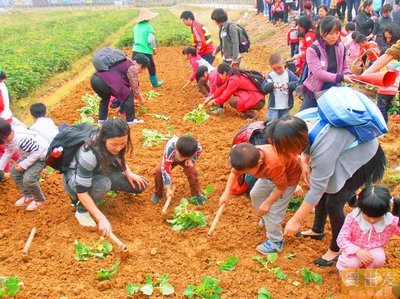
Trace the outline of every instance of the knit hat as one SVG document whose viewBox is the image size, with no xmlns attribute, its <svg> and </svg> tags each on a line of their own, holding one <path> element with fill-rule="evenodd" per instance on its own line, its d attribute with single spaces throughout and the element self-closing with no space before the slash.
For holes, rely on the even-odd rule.
<svg viewBox="0 0 400 299">
<path fill-rule="evenodd" d="M 139 23 L 145 21 L 151 20 L 152 19 L 158 15 L 158 13 L 151 12 L 148 8 L 145 8 L 141 9 L 138 17 L 136 22 Z"/>
</svg>

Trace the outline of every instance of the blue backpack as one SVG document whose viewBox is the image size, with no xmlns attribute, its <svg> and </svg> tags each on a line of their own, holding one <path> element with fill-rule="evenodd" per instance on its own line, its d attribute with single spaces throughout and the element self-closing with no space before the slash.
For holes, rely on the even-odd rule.
<svg viewBox="0 0 400 299">
<path fill-rule="evenodd" d="M 372 140 L 379 136 L 388 132 L 387 126 L 383 117 L 380 111 L 374 103 L 365 95 L 349 87 L 332 87 L 321 96 L 317 101 L 318 108 L 311 108 L 300 112 L 296 115 L 304 120 L 316 120 L 315 124 L 309 132 L 309 138 L 311 145 L 323 131 L 329 126 L 339 127 L 344 128 L 354 135 L 356 139 L 349 147 L 350 148 Z"/>
</svg>

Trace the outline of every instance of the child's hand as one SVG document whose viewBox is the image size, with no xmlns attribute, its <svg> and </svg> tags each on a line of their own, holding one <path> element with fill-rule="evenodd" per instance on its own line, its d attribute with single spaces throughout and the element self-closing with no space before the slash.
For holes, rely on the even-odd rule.
<svg viewBox="0 0 400 299">
<path fill-rule="evenodd" d="M 194 165 L 194 163 L 192 159 L 187 159 L 186 161 L 185 159 L 184 165 L 187 167 L 193 167 Z"/>
<path fill-rule="evenodd" d="M 288 90 L 288 84 L 283 84 L 282 87 L 284 90 Z"/>
<path fill-rule="evenodd" d="M 294 190 L 294 195 L 299 198 L 303 197 L 305 193 L 303 189 L 300 185 L 297 185 L 295 191 Z"/>
<path fill-rule="evenodd" d="M 373 259 L 369 251 L 367 250 L 361 249 L 356 252 L 357 257 L 358 257 L 361 261 L 364 266 L 366 266 L 372 262 L 373 260 Z"/>
<path fill-rule="evenodd" d="M 223 204 L 227 205 L 229 202 L 229 194 L 227 195 L 224 193 L 223 193 L 220 198 L 219 201 L 219 206 L 221 206 Z"/>
<path fill-rule="evenodd" d="M 15 170 L 20 173 L 22 173 L 26 170 L 23 168 L 22 168 L 18 163 L 15 167 Z"/>
<path fill-rule="evenodd" d="M 271 207 L 271 205 L 267 200 L 263 202 L 260 206 L 258 212 L 259 216 L 263 216 L 268 213 Z"/>
</svg>

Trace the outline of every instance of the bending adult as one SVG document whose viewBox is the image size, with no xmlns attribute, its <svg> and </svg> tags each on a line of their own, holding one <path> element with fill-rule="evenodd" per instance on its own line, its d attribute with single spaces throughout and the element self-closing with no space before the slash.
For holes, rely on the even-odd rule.
<svg viewBox="0 0 400 299">
<path fill-rule="evenodd" d="M 193 41 L 193 45 L 196 49 L 198 54 L 206 61 L 211 64 L 213 63 L 214 59 L 213 53 L 215 49 L 212 41 L 211 36 L 205 25 L 202 24 L 196 20 L 194 15 L 192 11 L 182 11 L 180 18 L 185 25 L 191 28 L 192 37 Z"/>
<path fill-rule="evenodd" d="M 299 47 L 299 53 L 293 56 L 293 59 L 296 60 L 296 66 L 297 70 L 296 73 L 302 74 L 305 62 L 306 62 L 306 52 L 307 50 L 313 43 L 316 40 L 317 36 L 312 23 L 311 19 L 310 19 L 306 16 L 300 16 L 298 20 L 298 24 L 299 30 L 304 36 L 302 41 L 300 42 Z"/>
<path fill-rule="evenodd" d="M 377 139 L 349 148 L 351 144 L 355 141 L 355 137 L 345 128 L 338 128 L 329 126 L 323 133 L 318 135 L 309 148 L 308 154 L 303 153 L 302 165 L 303 171 L 310 189 L 300 207 L 287 223 L 285 229 L 285 236 L 295 236 L 321 240 L 324 236 L 324 229 L 328 215 L 332 231 L 332 236 L 329 248 L 322 256 L 314 261 L 318 266 L 330 266 L 335 263 L 339 255 L 339 248 L 336 241 L 337 237 L 344 222 L 345 216 L 343 209 L 345 204 L 353 198 L 356 192 L 362 185 L 374 182 L 382 178 L 385 166 L 385 156 Z M 296 116 L 286 116 L 273 124 L 270 133 L 270 138 L 279 153 L 300 153 L 309 145 L 308 133 L 315 124 L 311 121 L 306 122 Z M 315 212 L 314 223 L 311 229 L 298 233 L 301 224 L 312 211 L 315 206 Z"/>
<path fill-rule="evenodd" d="M 149 59 L 143 54 L 136 54 L 133 61 L 126 59 L 119 60 L 106 70 L 98 71 L 94 73 L 91 79 L 91 88 L 97 93 L 101 99 L 99 106 L 99 112 L 98 123 L 101 125 L 107 120 L 109 104 L 112 95 L 119 103 L 123 108 L 126 116 L 126 120 L 129 125 L 143 122 L 143 121 L 135 118 L 134 99 L 137 99 L 142 105 L 143 101 L 139 87 L 139 74 L 146 70 L 149 67 L 150 63 Z"/>
<path fill-rule="evenodd" d="M 340 41 L 341 24 L 340 20 L 332 16 L 326 16 L 319 24 L 320 36 L 307 51 L 306 57 L 307 63 L 309 69 L 307 77 L 303 84 L 304 98 L 300 110 L 318 106 L 316 99 L 325 91 L 334 86 L 338 86 L 343 82 L 352 82 L 349 76 L 350 72 L 348 68 L 344 45 Z"/>
<path fill-rule="evenodd" d="M 150 25 L 150 20 L 157 16 L 159 14 L 152 12 L 146 8 L 142 8 L 140 12 L 133 30 L 134 36 L 134 40 L 132 58 L 134 60 L 136 55 L 141 54 L 145 55 L 149 59 L 150 63 L 148 70 L 149 72 L 149 78 L 151 83 L 153 87 L 158 87 L 164 84 L 164 80 L 158 80 L 156 73 L 156 68 L 154 58 L 153 56 L 156 55 L 156 40 L 154 34 L 154 30 L 151 24 Z"/>
<path fill-rule="evenodd" d="M 373 13 L 373 4 L 372 0 L 366 0 L 363 4 L 363 11 L 358 14 L 356 18 L 356 31 L 357 31 L 362 34 L 369 38 L 372 38 L 372 35 L 374 27 L 375 22 L 377 18 Z"/>
<path fill-rule="evenodd" d="M 215 105 L 221 105 L 227 102 L 234 108 L 241 112 L 246 119 L 252 119 L 256 118 L 255 110 L 261 110 L 265 105 L 265 98 L 264 94 L 260 93 L 252 81 L 241 73 L 240 69 L 232 68 L 227 63 L 223 63 L 217 67 L 218 75 L 224 83 L 213 94 L 206 98 L 205 103 L 210 106 Z"/>
<path fill-rule="evenodd" d="M 223 9 L 219 8 L 213 11 L 211 15 L 211 19 L 219 26 L 219 34 L 220 44 L 214 51 L 213 55 L 216 56 L 218 52 L 222 52 L 222 58 L 224 62 L 234 67 L 239 67 L 241 62 L 241 56 L 239 50 L 239 29 L 237 25 L 232 22 L 228 21 L 228 17 L 226 12 Z"/>
<path fill-rule="evenodd" d="M 126 158 L 126 154 L 132 152 L 132 145 L 130 135 L 130 129 L 127 123 L 123 120 L 119 118 L 106 120 L 98 132 L 93 134 L 89 140 L 80 148 L 70 165 L 70 170 L 65 173 L 63 179 L 64 187 L 66 192 L 76 207 L 76 211 L 75 216 L 80 225 L 87 227 L 95 227 L 97 221 L 100 234 L 106 236 L 112 232 L 112 228 L 110 223 L 105 215 L 101 211 L 96 204 L 108 191 L 119 191 L 136 194 L 142 193 L 147 188 L 147 183 L 144 178 L 132 172 L 127 163 Z"/>
<path fill-rule="evenodd" d="M 395 59 L 396 60 L 400 60 L 400 40 L 398 40 L 396 44 L 392 45 L 388 50 L 386 50 L 385 54 L 379 57 L 363 74 L 374 73 L 379 71 L 388 64 L 391 60 Z"/>
</svg>

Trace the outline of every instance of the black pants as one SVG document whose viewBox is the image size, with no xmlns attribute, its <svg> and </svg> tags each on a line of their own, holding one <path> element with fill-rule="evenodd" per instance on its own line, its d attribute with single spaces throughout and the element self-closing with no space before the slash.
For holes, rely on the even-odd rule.
<svg viewBox="0 0 400 299">
<path fill-rule="evenodd" d="M 108 110 L 110 98 L 112 94 L 111 88 L 105 83 L 103 79 L 96 75 L 92 75 L 91 82 L 91 87 L 101 99 L 99 106 L 99 120 L 106 120 L 108 116 Z M 135 119 L 135 115 L 133 98 L 133 94 L 131 92 L 125 100 L 121 99 L 117 99 L 124 105 L 124 110 L 126 114 L 126 121 L 131 122 Z"/>
<path fill-rule="evenodd" d="M 387 95 L 379 94 L 378 97 L 377 105 L 382 114 L 384 118 L 386 123 L 388 123 L 388 112 L 389 110 L 392 106 L 392 102 L 395 96 L 396 95 Z"/>
<path fill-rule="evenodd" d="M 314 225 L 313 223 L 312 231 L 316 233 L 323 233 L 328 215 L 329 215 L 332 233 L 332 237 L 330 245 L 330 250 L 338 253 L 339 249 L 336 241 L 345 219 L 345 214 L 343 210 L 345 203 L 350 201 L 354 196 L 357 190 L 365 184 L 367 185 L 379 180 L 383 173 L 385 165 L 385 156 L 380 146 L 377 151 L 377 152 L 371 160 L 357 170 L 352 177 L 348 179 L 340 191 L 334 194 L 329 194 L 325 193 L 315 208 Z"/>
<path fill-rule="evenodd" d="M 297 54 L 299 53 L 299 43 L 292 43 L 291 45 L 290 43 L 291 49 L 291 57 L 292 57 Z"/>
<path fill-rule="evenodd" d="M 262 15 L 264 11 L 264 0 L 257 0 L 257 14 L 261 13 Z"/>
<path fill-rule="evenodd" d="M 150 62 L 150 65 L 148 69 L 150 77 L 151 76 L 156 75 L 156 68 L 155 63 L 153 57 L 153 55 L 149 54 L 141 53 L 137 52 L 133 52 L 132 55 L 132 60 L 134 60 L 136 54 L 142 54 L 149 58 Z"/>
</svg>

